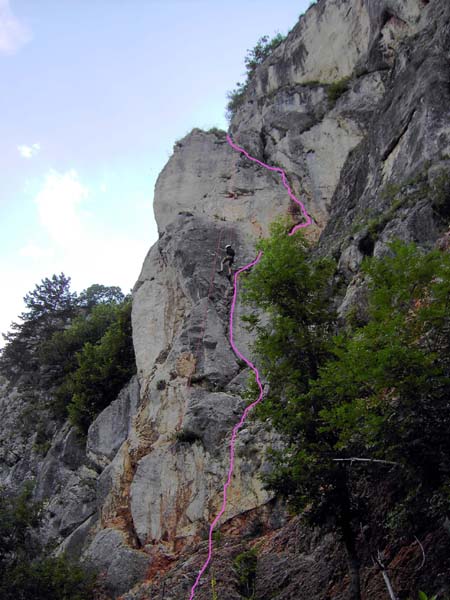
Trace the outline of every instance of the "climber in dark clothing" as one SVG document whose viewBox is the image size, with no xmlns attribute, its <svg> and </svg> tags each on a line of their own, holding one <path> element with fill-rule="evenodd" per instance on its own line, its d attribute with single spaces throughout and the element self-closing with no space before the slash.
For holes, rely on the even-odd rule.
<svg viewBox="0 0 450 600">
<path fill-rule="evenodd" d="M 234 261 L 235 253 L 234 249 L 229 245 L 225 246 L 226 256 L 222 259 L 221 264 L 221 270 L 217 272 L 220 274 L 223 273 L 225 263 L 228 267 L 228 277 L 231 278 L 232 274 L 232 272 L 231 267 Z"/>
</svg>

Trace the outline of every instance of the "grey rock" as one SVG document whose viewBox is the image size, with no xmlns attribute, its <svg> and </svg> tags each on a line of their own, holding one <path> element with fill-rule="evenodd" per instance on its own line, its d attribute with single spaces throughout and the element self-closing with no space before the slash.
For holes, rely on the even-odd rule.
<svg viewBox="0 0 450 600">
<path fill-rule="evenodd" d="M 64 464 L 69 469 L 74 470 L 86 463 L 85 443 L 81 439 L 75 428 L 66 424 L 59 434 L 56 437 L 47 456 L 53 457 Z"/>
<path fill-rule="evenodd" d="M 193 352 L 196 360 L 196 377 L 208 380 L 215 389 L 222 388 L 235 376 L 239 369 L 237 362 L 226 335 L 226 325 L 220 317 L 214 304 L 207 299 L 203 299 L 195 305 L 186 318 L 181 335 L 176 339 L 172 350 L 169 356 L 169 360 L 184 352 Z"/>
<path fill-rule="evenodd" d="M 250 369 L 244 369 L 238 373 L 226 386 L 225 390 L 234 394 L 239 394 L 246 390 L 248 386 L 248 381 L 251 373 Z"/>
<path fill-rule="evenodd" d="M 161 540 L 167 540 L 194 534 L 198 528 L 206 510 L 207 490 L 210 483 L 205 477 L 205 452 L 200 443 L 184 443 L 177 446 L 167 444 L 157 448 L 139 461 L 131 487 L 131 511 L 134 527 L 141 543 L 144 544 Z"/>
<path fill-rule="evenodd" d="M 87 455 L 98 467 L 103 468 L 109 464 L 116 454 L 122 443 L 126 440 L 132 424 L 132 420 L 136 413 L 138 408 L 140 397 L 139 383 L 136 375 L 121 391 L 118 396 L 106 409 L 101 412 L 89 428 L 88 433 L 86 447 Z"/>
<path fill-rule="evenodd" d="M 395 45 L 395 61 L 385 60 L 384 70 L 392 66 L 384 95 L 372 112 L 372 119 L 368 122 L 364 139 L 349 157 L 341 172 L 339 182 L 331 202 L 329 219 L 321 238 L 322 253 L 333 253 L 342 250 L 343 242 L 356 222 L 363 223 L 389 213 L 393 200 L 386 192 L 389 183 L 403 184 L 425 174 L 429 164 L 439 164 L 448 157 L 450 149 L 450 96 L 446 55 L 450 34 L 447 27 L 438 25 L 448 21 L 450 8 L 447 2 L 434 2 L 427 5 L 411 0 L 403 4 L 403 10 L 398 3 L 394 9 L 385 2 L 372 3 L 378 8 L 372 15 L 374 33 L 389 25 L 377 20 L 385 9 L 405 21 L 400 44 Z M 413 203 L 392 215 L 380 234 L 373 252 L 377 257 L 387 252 L 386 243 L 395 237 L 405 240 L 413 240 L 429 248 L 436 239 L 439 221 L 431 211 L 431 196 L 418 204 Z M 366 61 L 366 69 L 371 70 L 380 66 L 373 53 L 360 59 Z"/>
<path fill-rule="evenodd" d="M 98 518 L 96 514 L 93 514 L 80 525 L 67 537 L 64 540 L 57 549 L 58 554 L 65 554 L 70 559 L 78 560 L 93 535 L 93 531 L 98 523 Z"/>
<path fill-rule="evenodd" d="M 87 467 L 83 467 L 76 471 L 63 470 L 60 464 L 54 459 L 45 463 L 41 477 L 37 479 L 36 498 L 44 501 L 45 509 L 43 519 L 42 536 L 48 541 L 53 538 L 58 539 L 67 536 L 96 511 L 96 487 L 97 473 Z M 49 491 L 52 481 L 54 485 L 53 492 Z"/>
<path fill-rule="evenodd" d="M 118 451 L 111 463 L 104 469 L 97 479 L 96 500 L 98 509 L 101 510 L 105 503 L 108 496 L 113 489 L 115 489 L 117 485 L 120 485 L 120 480 L 123 470 L 123 455 L 121 451 Z"/>
<path fill-rule="evenodd" d="M 144 578 L 150 564 L 150 557 L 143 552 L 128 547 L 124 534 L 119 531 L 112 529 L 104 529 L 96 535 L 82 557 L 85 561 L 100 571 L 105 588 L 116 598 L 127 591 L 134 585 Z"/>
<path fill-rule="evenodd" d="M 240 416 L 245 408 L 245 402 L 238 396 L 222 393 L 211 393 L 201 390 L 195 390 L 191 395 L 188 406 L 181 427 L 181 431 L 191 433 L 198 437 L 202 442 L 206 450 L 211 454 L 221 451 L 221 443 L 224 437 L 229 435 L 231 429 L 239 420 Z"/>
<path fill-rule="evenodd" d="M 344 324 L 351 314 L 351 317 L 353 322 L 360 325 L 365 324 L 368 320 L 368 294 L 367 285 L 360 275 L 356 275 L 347 287 L 345 296 L 338 308 L 338 314 Z"/>
</svg>

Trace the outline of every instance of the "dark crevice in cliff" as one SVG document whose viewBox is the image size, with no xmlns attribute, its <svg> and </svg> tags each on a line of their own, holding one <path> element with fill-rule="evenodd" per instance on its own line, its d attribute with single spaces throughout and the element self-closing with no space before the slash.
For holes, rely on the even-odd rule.
<svg viewBox="0 0 450 600">
<path fill-rule="evenodd" d="M 385 162 L 392 152 L 393 152 L 400 142 L 406 133 L 411 122 L 416 112 L 415 107 L 410 113 L 404 125 L 400 131 L 399 134 L 394 137 L 389 143 L 386 149 L 381 155 L 381 161 Z"/>
</svg>

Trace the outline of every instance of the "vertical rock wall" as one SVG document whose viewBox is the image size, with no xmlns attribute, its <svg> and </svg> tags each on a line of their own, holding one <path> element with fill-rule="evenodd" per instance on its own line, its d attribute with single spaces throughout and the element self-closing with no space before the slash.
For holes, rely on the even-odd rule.
<svg viewBox="0 0 450 600">
<path fill-rule="evenodd" d="M 294 223 L 299 217 L 277 175 L 248 161 L 229 147 L 223 134 L 196 130 L 175 144 L 174 152 L 157 180 L 154 206 L 160 237 L 147 256 L 133 293 L 133 332 L 138 374 L 91 426 L 85 452 L 68 426 L 55 432 L 50 450 L 42 457 L 33 437 L 19 435 L 12 441 L 5 430 L 17 426 L 28 401 L 5 387 L 0 398 L 0 411 L 7 426 L 0 431 L 0 451 L 6 462 L 0 471 L 2 481 L 13 487 L 26 478 L 36 477 L 38 497 L 46 502 L 46 535 L 62 541 L 61 548 L 100 567 L 110 594 L 115 598 L 140 581 L 149 580 L 124 597 L 135 600 L 164 593 L 157 576 L 172 568 L 166 598 L 183 597 L 205 552 L 205 532 L 222 504 L 222 488 L 227 470 L 230 432 L 242 413 L 248 373 L 229 345 L 229 314 L 232 290 L 227 278 L 217 273 L 225 244 L 234 245 L 238 267 L 254 258 L 257 239 L 268 234 L 269 225 L 277 216 L 290 214 Z M 302 200 L 315 221 L 307 235 L 318 240 L 317 251 L 336 257 L 347 292 L 340 300 L 342 313 L 361 300 L 357 271 L 364 255 L 385 253 L 387 241 L 395 236 L 431 245 L 444 229 L 427 192 L 419 197 L 413 180 L 418 174 L 431 190 L 439 173 L 448 172 L 450 147 L 450 54 L 450 6 L 445 0 L 319 0 L 291 31 L 287 38 L 257 70 L 230 128 L 233 139 L 259 160 L 284 168 L 295 194 Z M 301 588 L 315 598 L 343 598 L 345 586 L 330 588 L 343 575 L 334 541 L 298 533 L 298 524 L 272 534 L 285 523 L 286 515 L 263 488 L 259 475 L 267 469 L 264 449 L 278 442 L 272 431 L 250 418 L 239 434 L 234 475 L 221 527 L 236 539 L 236 546 L 217 549 L 225 581 L 222 598 L 239 598 L 231 565 L 233 552 L 242 551 L 241 536 L 265 533 L 261 565 L 290 565 L 291 580 L 259 574 L 258 597 L 292 597 Z M 238 320 L 244 308 L 238 303 L 235 337 L 239 349 L 251 354 L 250 339 Z M 402 203 L 388 192 L 390 184 L 403 185 L 406 201 Z M 367 222 L 378 218 L 377 235 L 372 239 Z M 294 569 L 299 553 L 303 569 Z M 208 597 L 202 589 L 198 600 Z M 201 554 L 189 556 L 194 548 Z"/>
</svg>

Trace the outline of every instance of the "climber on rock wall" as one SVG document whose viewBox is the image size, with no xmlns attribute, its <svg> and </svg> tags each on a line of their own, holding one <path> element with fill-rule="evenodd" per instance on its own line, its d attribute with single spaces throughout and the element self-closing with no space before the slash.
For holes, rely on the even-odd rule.
<svg viewBox="0 0 450 600">
<path fill-rule="evenodd" d="M 232 270 L 231 267 L 234 261 L 235 253 L 234 249 L 229 244 L 225 246 L 226 256 L 222 259 L 221 264 L 221 270 L 217 272 L 220 274 L 223 273 L 225 263 L 228 267 L 228 277 L 231 281 L 232 274 Z"/>
</svg>

